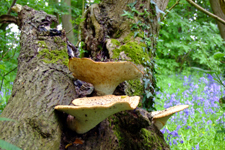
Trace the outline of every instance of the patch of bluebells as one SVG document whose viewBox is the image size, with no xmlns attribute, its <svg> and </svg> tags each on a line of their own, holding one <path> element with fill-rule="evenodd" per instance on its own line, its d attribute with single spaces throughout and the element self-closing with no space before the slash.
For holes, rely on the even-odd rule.
<svg viewBox="0 0 225 150">
<path fill-rule="evenodd" d="M 182 138 L 178 133 L 179 129 L 184 128 L 182 129 L 191 130 L 197 127 L 199 130 L 203 128 L 207 125 L 213 125 L 213 122 L 207 118 L 204 118 L 212 114 L 214 114 L 220 111 L 220 107 L 218 103 L 219 98 L 223 95 L 225 95 L 225 91 L 222 86 L 216 83 L 213 79 L 211 75 L 208 75 L 199 79 L 198 82 L 195 82 L 195 77 L 191 76 L 183 76 L 183 85 L 186 90 L 182 91 L 182 96 L 179 96 L 180 88 L 174 93 L 170 94 L 169 92 L 156 92 L 157 96 L 161 99 L 165 99 L 164 104 L 165 109 L 176 105 L 187 104 L 191 107 L 180 112 L 174 115 L 167 121 L 168 127 L 170 123 L 176 123 L 177 125 L 175 130 L 171 131 L 164 127 L 161 131 L 166 137 L 164 138 L 168 141 L 169 145 L 176 145 L 179 143 L 183 144 L 185 142 Z M 222 117 L 221 115 L 216 121 L 217 124 L 222 124 L 225 129 L 225 123 L 223 118 L 225 118 L 225 112 Z M 200 122 L 193 122 L 191 121 L 195 119 L 195 113 L 199 116 L 203 114 L 204 117 L 201 118 Z M 192 147 L 193 150 L 198 150 L 200 146 L 198 142 L 197 144 Z M 188 120 L 192 122 L 193 128 L 187 123 Z M 204 91 L 198 92 L 201 86 Z M 168 86 L 170 89 L 171 85 L 169 82 Z M 184 139 L 188 141 L 188 138 Z M 207 132 L 208 130 L 204 131 Z M 157 106 L 157 101 L 156 104 Z"/>
</svg>

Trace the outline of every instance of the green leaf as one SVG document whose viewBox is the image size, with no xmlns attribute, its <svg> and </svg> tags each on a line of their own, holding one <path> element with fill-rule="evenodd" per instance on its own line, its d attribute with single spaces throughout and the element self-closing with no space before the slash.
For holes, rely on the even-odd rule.
<svg viewBox="0 0 225 150">
<path fill-rule="evenodd" d="M 151 92 L 146 90 L 145 91 L 147 99 L 148 98 L 152 96 L 153 96 Z"/>
<path fill-rule="evenodd" d="M 139 33 L 139 31 L 135 31 L 134 34 L 134 39 Z"/>
<path fill-rule="evenodd" d="M 204 72 L 205 73 L 212 74 L 216 72 L 217 71 L 210 70 L 206 70 L 196 67 L 190 67 L 193 69 Z"/>
<path fill-rule="evenodd" d="M 134 7 L 137 2 L 136 0 L 135 2 L 131 3 L 130 2 L 127 6 L 131 7 L 132 9 Z"/>
<path fill-rule="evenodd" d="M 3 140 L 0 140 L 0 148 L 7 150 L 23 150 L 14 145 Z"/>
<path fill-rule="evenodd" d="M 220 52 L 216 52 L 213 56 L 216 60 L 217 59 L 221 58 L 225 56 L 225 54 Z"/>
<path fill-rule="evenodd" d="M 15 121 L 13 122 L 17 121 L 12 119 L 7 118 L 0 117 L 0 121 Z"/>
</svg>

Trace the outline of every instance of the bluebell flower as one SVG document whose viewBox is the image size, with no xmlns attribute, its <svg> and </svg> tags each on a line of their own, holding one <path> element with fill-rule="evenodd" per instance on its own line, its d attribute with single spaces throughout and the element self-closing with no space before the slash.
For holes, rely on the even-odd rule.
<svg viewBox="0 0 225 150">
<path fill-rule="evenodd" d="M 1 90 L 0 93 L 1 97 L 5 96 L 4 95 L 4 94 Z"/>
<path fill-rule="evenodd" d="M 176 130 L 171 132 L 172 137 L 178 137 L 178 134 Z"/>
<path fill-rule="evenodd" d="M 173 140 L 173 144 L 177 145 L 177 142 L 174 138 Z"/>
<path fill-rule="evenodd" d="M 164 127 L 162 130 L 159 130 L 164 134 L 166 132 Z"/>
<path fill-rule="evenodd" d="M 199 150 L 199 143 L 198 143 L 195 148 L 197 149 L 195 150 Z"/>
<path fill-rule="evenodd" d="M 187 126 L 186 129 L 191 129 L 192 127 L 191 126 Z"/>
</svg>

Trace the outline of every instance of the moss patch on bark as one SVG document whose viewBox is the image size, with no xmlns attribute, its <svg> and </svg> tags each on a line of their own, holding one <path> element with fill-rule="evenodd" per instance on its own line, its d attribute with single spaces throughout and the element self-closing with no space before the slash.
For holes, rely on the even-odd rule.
<svg viewBox="0 0 225 150">
<path fill-rule="evenodd" d="M 42 48 L 43 46 L 43 49 L 39 51 L 38 56 L 38 57 L 42 59 L 43 62 L 48 63 L 54 63 L 59 62 L 67 66 L 69 61 L 67 52 L 66 45 L 64 46 L 65 48 L 61 50 L 51 50 L 49 49 L 44 41 L 39 41 L 39 44 Z"/>
<path fill-rule="evenodd" d="M 149 60 L 150 61 L 148 54 L 146 53 L 144 53 L 143 49 L 147 47 L 146 46 L 144 43 L 133 42 L 131 41 L 121 46 L 120 47 L 113 50 L 113 56 L 112 58 L 114 59 L 119 58 L 120 54 L 120 53 L 124 51 L 124 52 L 127 56 L 131 58 L 131 61 L 135 63 L 135 64 L 139 64 L 144 65 L 144 61 L 145 61 Z"/>
</svg>

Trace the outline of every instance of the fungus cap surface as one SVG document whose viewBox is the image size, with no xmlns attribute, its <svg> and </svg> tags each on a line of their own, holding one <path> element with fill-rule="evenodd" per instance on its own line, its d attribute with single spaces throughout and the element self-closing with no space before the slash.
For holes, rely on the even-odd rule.
<svg viewBox="0 0 225 150">
<path fill-rule="evenodd" d="M 178 106 L 174 106 L 161 111 L 156 111 L 151 113 L 153 117 L 153 122 L 155 125 L 159 130 L 163 128 L 165 125 L 168 119 L 175 113 L 183 110 L 189 107 L 189 105 L 176 105 Z"/>
<path fill-rule="evenodd" d="M 93 84 L 98 95 L 109 95 L 113 93 L 118 84 L 126 80 L 138 79 L 138 78 L 142 77 L 143 73 L 132 63 L 128 61 L 112 62 L 96 62 L 88 58 L 78 58 L 74 57 L 69 60 L 69 68 L 75 78 L 88 82 Z"/>
<path fill-rule="evenodd" d="M 88 97 L 84 98 L 76 99 L 73 102 L 76 106 L 59 105 L 54 108 L 57 110 L 62 111 L 75 117 L 75 121 L 73 125 L 72 129 L 76 131 L 77 133 L 82 134 L 90 130 L 96 126 L 99 123 L 111 115 L 112 115 L 118 112 L 126 110 L 131 110 L 135 109 L 138 105 L 140 98 L 139 96 L 131 96 L 133 97 L 125 96 L 121 96 L 107 95 L 105 96 Z"/>
<path fill-rule="evenodd" d="M 158 113 L 154 115 L 153 116 L 154 119 L 159 118 L 161 118 L 172 115 L 177 112 L 181 111 L 189 107 L 189 105 L 176 105 L 178 106 L 174 106 L 161 111 L 158 111 Z"/>
</svg>

